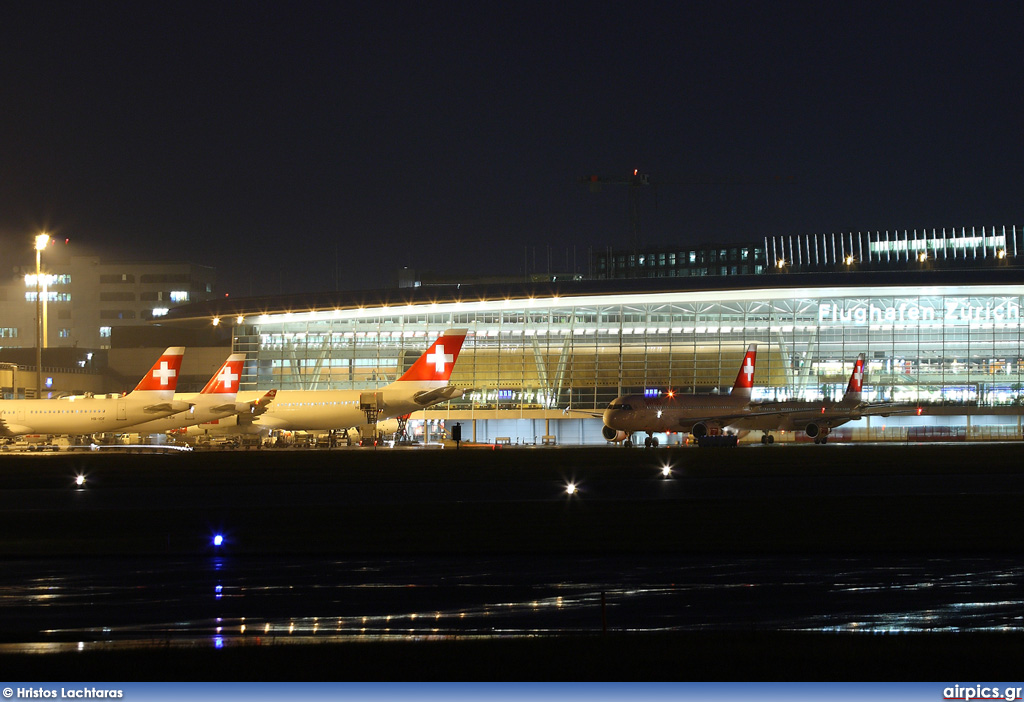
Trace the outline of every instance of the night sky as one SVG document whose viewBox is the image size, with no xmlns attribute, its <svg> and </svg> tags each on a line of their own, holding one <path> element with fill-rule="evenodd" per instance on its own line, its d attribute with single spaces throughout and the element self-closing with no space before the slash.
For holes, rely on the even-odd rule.
<svg viewBox="0 0 1024 702">
<path fill-rule="evenodd" d="M 216 265 L 223 290 L 238 295 L 369 287 L 390 284 L 401 265 L 447 273 L 510 274 L 575 266 L 585 273 L 590 249 L 628 246 L 627 193 L 621 185 L 594 194 L 576 181 L 591 172 L 622 179 L 636 167 L 660 184 L 642 193 L 643 240 L 655 245 L 747 241 L 773 235 L 1024 223 L 1024 3 L 807 3 L 419 3 L 271 2 L 88 2 L 7 4 L 0 20 L 0 259 L 28 256 L 29 237 L 43 226 L 82 251 L 129 259 L 157 257 Z M 751 178 L 796 180 L 776 186 L 735 182 Z M 724 181 L 714 185 L 688 185 L 704 177 Z"/>
</svg>

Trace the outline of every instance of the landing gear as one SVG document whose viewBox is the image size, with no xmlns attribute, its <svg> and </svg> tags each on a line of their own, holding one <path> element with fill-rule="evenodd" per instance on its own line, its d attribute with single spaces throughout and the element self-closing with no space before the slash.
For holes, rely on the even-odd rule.
<svg viewBox="0 0 1024 702">
<path fill-rule="evenodd" d="M 823 445 L 827 443 L 828 439 L 827 435 L 816 437 L 815 436 L 814 442 L 817 444 L 821 444 Z"/>
<path fill-rule="evenodd" d="M 761 443 L 764 445 L 770 445 L 774 443 L 774 436 L 768 433 L 764 433 L 761 438 Z"/>
<path fill-rule="evenodd" d="M 657 448 L 659 444 L 658 438 L 648 435 L 644 441 L 645 448 Z"/>
</svg>

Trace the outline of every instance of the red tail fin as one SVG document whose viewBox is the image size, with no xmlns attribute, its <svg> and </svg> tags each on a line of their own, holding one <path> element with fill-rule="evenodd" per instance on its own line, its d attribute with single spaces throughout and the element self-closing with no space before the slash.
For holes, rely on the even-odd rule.
<svg viewBox="0 0 1024 702">
<path fill-rule="evenodd" d="M 751 343 L 748 348 L 743 358 L 730 396 L 750 398 L 753 385 L 753 381 L 756 361 L 756 343 Z"/>
<path fill-rule="evenodd" d="M 864 370 L 865 356 L 862 352 L 856 359 L 844 397 L 844 401 L 859 402 L 862 394 Z"/>
<path fill-rule="evenodd" d="M 244 360 L 244 354 L 231 354 L 225 362 L 211 378 L 202 390 L 200 394 L 232 394 L 237 393 Z"/>
<path fill-rule="evenodd" d="M 417 360 L 410 369 L 397 380 L 402 381 L 448 381 L 450 377 L 468 330 L 446 330 Z"/>
<path fill-rule="evenodd" d="M 176 388 L 185 347 L 168 347 L 146 375 L 142 379 L 136 387 L 135 391 L 168 391 L 173 392 Z"/>
</svg>

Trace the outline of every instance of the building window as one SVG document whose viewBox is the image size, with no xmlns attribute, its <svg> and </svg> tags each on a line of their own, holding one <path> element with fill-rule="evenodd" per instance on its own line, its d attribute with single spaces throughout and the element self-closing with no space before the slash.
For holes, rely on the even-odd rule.
<svg viewBox="0 0 1024 702">
<path fill-rule="evenodd" d="M 135 293 L 131 292 L 100 292 L 100 301 L 135 301 Z"/>
<path fill-rule="evenodd" d="M 100 284 L 116 284 L 133 283 L 135 282 L 135 278 L 134 274 L 100 274 Z"/>
<path fill-rule="evenodd" d="M 102 338 L 110 338 L 111 334 L 111 326 L 101 326 L 99 329 L 99 336 Z"/>
<path fill-rule="evenodd" d="M 71 330 L 67 328 L 60 328 L 58 334 L 59 338 L 70 338 Z"/>
<path fill-rule="evenodd" d="M 135 312 L 132 310 L 101 310 L 100 315 L 100 319 L 135 319 Z"/>
<path fill-rule="evenodd" d="M 189 302 L 189 293 L 186 291 L 171 291 L 169 295 L 171 302 Z"/>
<path fill-rule="evenodd" d="M 0 338 L 18 338 L 18 328 L 0 328 Z"/>
<path fill-rule="evenodd" d="M 44 297 L 45 302 L 71 302 L 71 293 L 60 293 L 48 290 Z M 36 302 L 36 292 L 25 292 L 25 298 L 27 302 Z"/>
<path fill-rule="evenodd" d="M 140 279 L 142 283 L 160 283 L 189 282 L 189 278 L 188 274 L 143 274 Z"/>
</svg>

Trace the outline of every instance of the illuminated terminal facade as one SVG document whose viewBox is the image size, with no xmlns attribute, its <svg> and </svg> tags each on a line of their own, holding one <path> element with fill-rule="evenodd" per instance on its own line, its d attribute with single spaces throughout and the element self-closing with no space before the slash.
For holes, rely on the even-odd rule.
<svg viewBox="0 0 1024 702">
<path fill-rule="evenodd" d="M 765 265 L 759 275 L 673 276 L 526 285 L 437 287 L 211 301 L 179 308 L 167 316 L 170 323 L 233 324 L 233 350 L 247 354 L 242 389 L 372 389 L 391 381 L 405 371 L 438 332 L 457 326 L 471 331 L 451 380 L 465 395 L 424 413 L 429 418 L 470 422 L 472 438 L 487 442 L 504 436 L 529 443 L 544 435 L 559 443 L 602 443 L 600 412 L 618 395 L 640 393 L 729 391 L 747 343 L 758 343 L 754 399 L 813 399 L 841 397 L 855 357 L 866 354 L 865 399 L 917 403 L 929 409 L 921 417 L 891 418 L 890 423 L 960 425 L 980 422 L 1007 426 L 1019 436 L 1024 377 L 1024 340 L 1021 323 L 1024 289 L 1022 229 L 1014 227 L 923 236 L 849 235 L 767 239 L 757 247 Z"/>
</svg>

